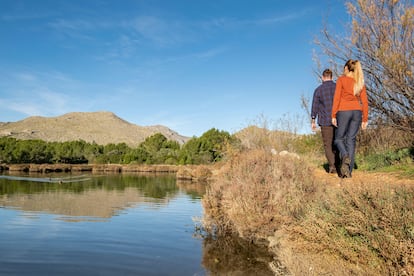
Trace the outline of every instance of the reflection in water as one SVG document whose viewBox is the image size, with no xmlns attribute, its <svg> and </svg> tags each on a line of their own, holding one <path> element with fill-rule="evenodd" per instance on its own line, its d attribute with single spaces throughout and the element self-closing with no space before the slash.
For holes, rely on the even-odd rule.
<svg viewBox="0 0 414 276">
<path fill-rule="evenodd" d="M 206 187 L 207 183 L 199 182 L 185 181 L 181 180 L 177 180 L 177 186 L 181 189 L 185 191 L 186 191 L 187 194 L 192 195 L 193 198 L 200 198 L 200 196 L 204 195 L 206 191 Z"/>
<path fill-rule="evenodd" d="M 40 177 L 42 178 L 35 177 L 19 176 L 7 175 L 0 175 L 0 179 L 19 180 L 23 181 L 40 182 L 60 183 L 81 182 L 90 180 L 91 179 L 83 175 L 76 176 L 60 177 Z"/>
<path fill-rule="evenodd" d="M 194 239 L 200 228 L 191 224 L 194 218 L 202 214 L 200 199 L 205 192 L 206 184 L 182 181 L 177 182 L 174 175 L 111 174 L 99 176 L 92 174 L 81 175 L 51 174 L 46 179 L 41 173 L 12 177 L 6 176 L 0 177 L 0 216 L 7 216 L 8 223 L 0 224 L 0 273 L 26 275 L 54 272 L 61 274 L 89 274 L 112 275 L 116 274 L 149 275 L 271 275 L 267 265 L 272 259 L 266 252 L 236 239 L 220 239 L 204 238 Z M 51 269 L 50 262 L 58 264 Z M 55 181 L 60 178 L 66 181 Z"/>
<path fill-rule="evenodd" d="M 109 218 L 115 215 L 121 210 L 129 207 L 129 203 L 139 204 L 141 202 L 145 202 L 145 199 L 137 189 L 127 188 L 121 193 L 115 190 L 87 190 L 80 193 L 68 193 L 64 191 L 52 191 L 27 195 L 28 194 L 16 194 L 0 198 L 0 204 L 9 207 L 13 207 L 25 211 L 44 212 L 68 216 L 87 217 Z M 157 200 L 159 204 L 162 204 L 161 200 Z"/>
<path fill-rule="evenodd" d="M 92 220 L 95 218 L 109 218 L 134 205 L 142 203 L 158 206 L 165 205 L 178 191 L 174 177 L 170 175 L 151 177 L 139 175 L 108 175 L 110 176 L 79 177 L 71 178 L 76 180 L 80 179 L 83 181 L 68 181 L 69 177 L 64 177 L 60 178 L 54 177 L 50 179 L 66 179 L 66 182 L 49 181 L 50 178 L 20 177 L 4 177 L 0 178 L 0 205 L 27 211 L 42 212 L 67 216 L 73 218 L 65 218 L 69 221 Z M 36 181 L 28 181 L 28 180 L 36 179 Z"/>
<path fill-rule="evenodd" d="M 204 266 L 210 271 L 212 275 L 259 275 L 264 276 L 269 275 L 273 275 L 268 265 L 273 259 L 266 248 L 262 248 L 255 246 L 248 242 L 234 237 L 215 239 L 208 237 L 203 239 L 203 257 L 202 262 Z"/>
</svg>

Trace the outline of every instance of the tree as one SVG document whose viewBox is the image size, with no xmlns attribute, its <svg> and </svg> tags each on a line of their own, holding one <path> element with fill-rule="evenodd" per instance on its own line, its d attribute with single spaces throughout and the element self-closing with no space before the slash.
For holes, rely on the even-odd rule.
<svg viewBox="0 0 414 276">
<path fill-rule="evenodd" d="M 153 135 L 146 138 L 140 145 L 142 147 L 148 152 L 152 154 L 158 152 L 163 146 L 167 141 L 167 139 L 164 135 L 160 133 L 157 133 Z"/>
<path fill-rule="evenodd" d="M 148 153 L 144 148 L 140 147 L 137 148 L 130 151 L 126 154 L 124 156 L 123 163 L 128 164 L 133 163 L 142 164 L 146 162 L 150 157 Z"/>
<path fill-rule="evenodd" d="M 178 157 L 180 146 L 178 142 L 167 139 L 162 133 L 157 133 L 148 137 L 140 144 L 138 148 L 141 158 L 136 159 L 139 161 L 144 162 L 148 164 L 176 164 L 178 161 Z"/>
<path fill-rule="evenodd" d="M 53 163 L 53 153 L 47 142 L 40 140 L 27 140 L 29 141 L 24 141 L 29 144 L 30 148 L 30 162 L 33 163 L 39 164 L 46 163 Z"/>
<path fill-rule="evenodd" d="M 0 163 L 10 163 L 14 161 L 13 159 L 13 155 L 12 153 L 14 149 L 16 144 L 16 140 L 15 138 L 1 137 L 0 140 Z"/>
<path fill-rule="evenodd" d="M 101 162 L 116 164 L 121 164 L 123 161 L 125 153 L 126 154 L 131 150 L 126 143 L 119 143 L 117 144 L 111 143 L 104 146 L 103 156 L 97 159 Z"/>
<path fill-rule="evenodd" d="M 214 128 L 213 128 L 205 132 L 200 138 L 194 137 L 184 144 L 181 152 L 180 161 L 181 164 L 203 164 L 216 162 L 222 159 L 229 145 L 235 144 L 237 139 L 225 131 L 220 131 Z"/>
<path fill-rule="evenodd" d="M 346 7 L 352 19 L 349 29 L 351 33 L 341 37 L 330 32 L 326 26 L 323 30 L 322 35 L 316 42 L 321 49 L 324 56 L 328 57 L 331 63 L 336 64 L 337 71 L 342 72 L 343 66 L 348 59 L 357 59 L 361 61 L 365 75 L 365 81 L 369 98 L 371 118 L 375 121 L 385 123 L 398 129 L 414 133 L 414 8 L 412 0 L 351 0 L 346 2 Z M 318 63 L 322 57 L 316 56 Z"/>
</svg>

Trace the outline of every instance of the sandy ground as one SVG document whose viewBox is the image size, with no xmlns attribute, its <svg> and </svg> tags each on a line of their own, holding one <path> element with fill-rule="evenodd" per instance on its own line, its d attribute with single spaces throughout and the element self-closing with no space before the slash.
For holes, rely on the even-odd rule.
<svg viewBox="0 0 414 276">
<path fill-rule="evenodd" d="M 315 168 L 314 173 L 315 177 L 320 180 L 324 183 L 340 187 L 343 185 L 349 185 L 353 183 L 374 182 L 378 183 L 401 184 L 405 184 L 414 185 L 414 178 L 410 178 L 401 175 L 397 173 L 379 172 L 370 172 L 354 170 L 353 173 L 352 178 L 341 178 L 336 174 L 329 174 L 324 170 L 320 168 Z"/>
</svg>

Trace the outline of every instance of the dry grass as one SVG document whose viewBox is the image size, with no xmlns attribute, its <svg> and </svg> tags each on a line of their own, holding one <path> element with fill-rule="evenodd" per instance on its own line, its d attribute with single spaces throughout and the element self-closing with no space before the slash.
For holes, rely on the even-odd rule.
<svg viewBox="0 0 414 276">
<path fill-rule="evenodd" d="M 392 150 L 411 147 L 414 146 L 413 138 L 411 133 L 393 128 L 391 127 L 383 126 L 380 124 L 374 128 L 369 128 L 365 131 L 361 131 L 358 136 L 357 144 L 358 148 L 358 153 L 365 155 L 373 153 L 380 153 Z"/>
<path fill-rule="evenodd" d="M 327 174 L 322 170 L 325 160 L 320 135 L 296 135 L 281 131 L 268 130 L 265 123 L 263 127 L 251 126 L 236 134 L 241 140 L 245 150 L 229 157 L 227 162 L 215 176 L 216 180 L 208 186 L 203 202 L 205 212 L 204 225 L 209 233 L 217 235 L 236 235 L 249 241 L 258 242 L 268 241 L 269 247 L 277 259 L 269 264 L 276 274 L 280 271 L 288 271 L 292 275 L 414 275 L 414 180 L 401 178 L 401 174 L 397 175 L 390 173 L 367 173 L 360 169 L 356 170 L 352 179 L 342 180 L 336 176 Z M 378 128 L 360 132 L 357 143 L 357 155 L 364 156 L 377 152 L 393 151 L 413 146 L 411 136 L 386 127 Z M 286 150 L 300 154 L 300 160 L 293 158 L 269 154 L 272 149 L 279 151 Z"/>
<path fill-rule="evenodd" d="M 213 166 L 205 165 L 188 165 L 184 166 L 178 166 L 178 169 L 176 175 L 177 179 L 181 180 L 200 181 L 207 181 L 211 178 L 212 174 L 212 171 L 211 167 Z"/>
<path fill-rule="evenodd" d="M 270 130 L 266 128 L 254 126 L 250 126 L 245 128 L 239 132 L 234 135 L 241 140 L 242 144 L 247 150 L 258 149 L 270 150 L 272 148 L 278 151 L 286 150 L 290 151 L 294 151 L 294 145 L 292 142 L 297 135 L 293 134 L 289 132 L 276 130 Z"/>
<path fill-rule="evenodd" d="M 372 182 L 368 180 L 360 183 L 351 182 L 346 186 L 339 188 L 329 188 L 320 193 L 320 197 L 311 207 L 304 218 L 296 225 L 289 229 L 289 233 L 283 238 L 293 251 L 305 258 L 309 259 L 309 263 L 297 260 L 292 254 L 286 259 L 294 275 L 307 275 L 311 266 L 313 272 L 335 275 L 414 275 L 414 186 Z M 325 261 L 321 262 L 322 257 Z"/>
<path fill-rule="evenodd" d="M 395 179 L 387 175 L 387 178 L 375 177 L 359 172 L 362 176 L 343 181 L 333 175 L 323 174 L 329 181 L 314 174 L 304 160 L 270 154 L 267 150 L 256 149 L 238 154 L 228 161 L 214 182 L 209 185 L 203 203 L 205 210 L 205 219 L 204 224 L 207 230 L 216 235 L 236 235 L 253 242 L 272 240 L 271 247 L 281 264 L 293 275 L 414 275 L 414 188 L 413 181 L 399 180 L 397 184 Z"/>
<path fill-rule="evenodd" d="M 225 234 L 232 233 L 249 240 L 261 240 L 265 239 L 281 226 L 290 224 L 302 215 L 307 201 L 314 195 L 315 185 L 310 176 L 312 172 L 303 166 L 302 161 L 293 157 L 273 155 L 269 152 L 264 150 L 254 150 L 242 153 L 232 159 L 223 169 L 217 181 L 211 183 L 203 200 L 203 204 L 206 212 L 205 217 L 205 226 L 212 232 L 216 234 Z"/>
</svg>

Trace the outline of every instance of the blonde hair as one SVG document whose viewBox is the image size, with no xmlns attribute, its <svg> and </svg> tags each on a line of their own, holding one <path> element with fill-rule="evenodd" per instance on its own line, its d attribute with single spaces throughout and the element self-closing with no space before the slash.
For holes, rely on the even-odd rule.
<svg viewBox="0 0 414 276">
<path fill-rule="evenodd" d="M 364 86 L 364 77 L 361 64 L 358 60 L 348 60 L 345 65 L 345 67 L 347 67 L 349 72 L 353 72 L 353 77 L 355 81 L 354 88 L 354 94 L 355 96 L 359 96 L 360 93 Z"/>
</svg>

